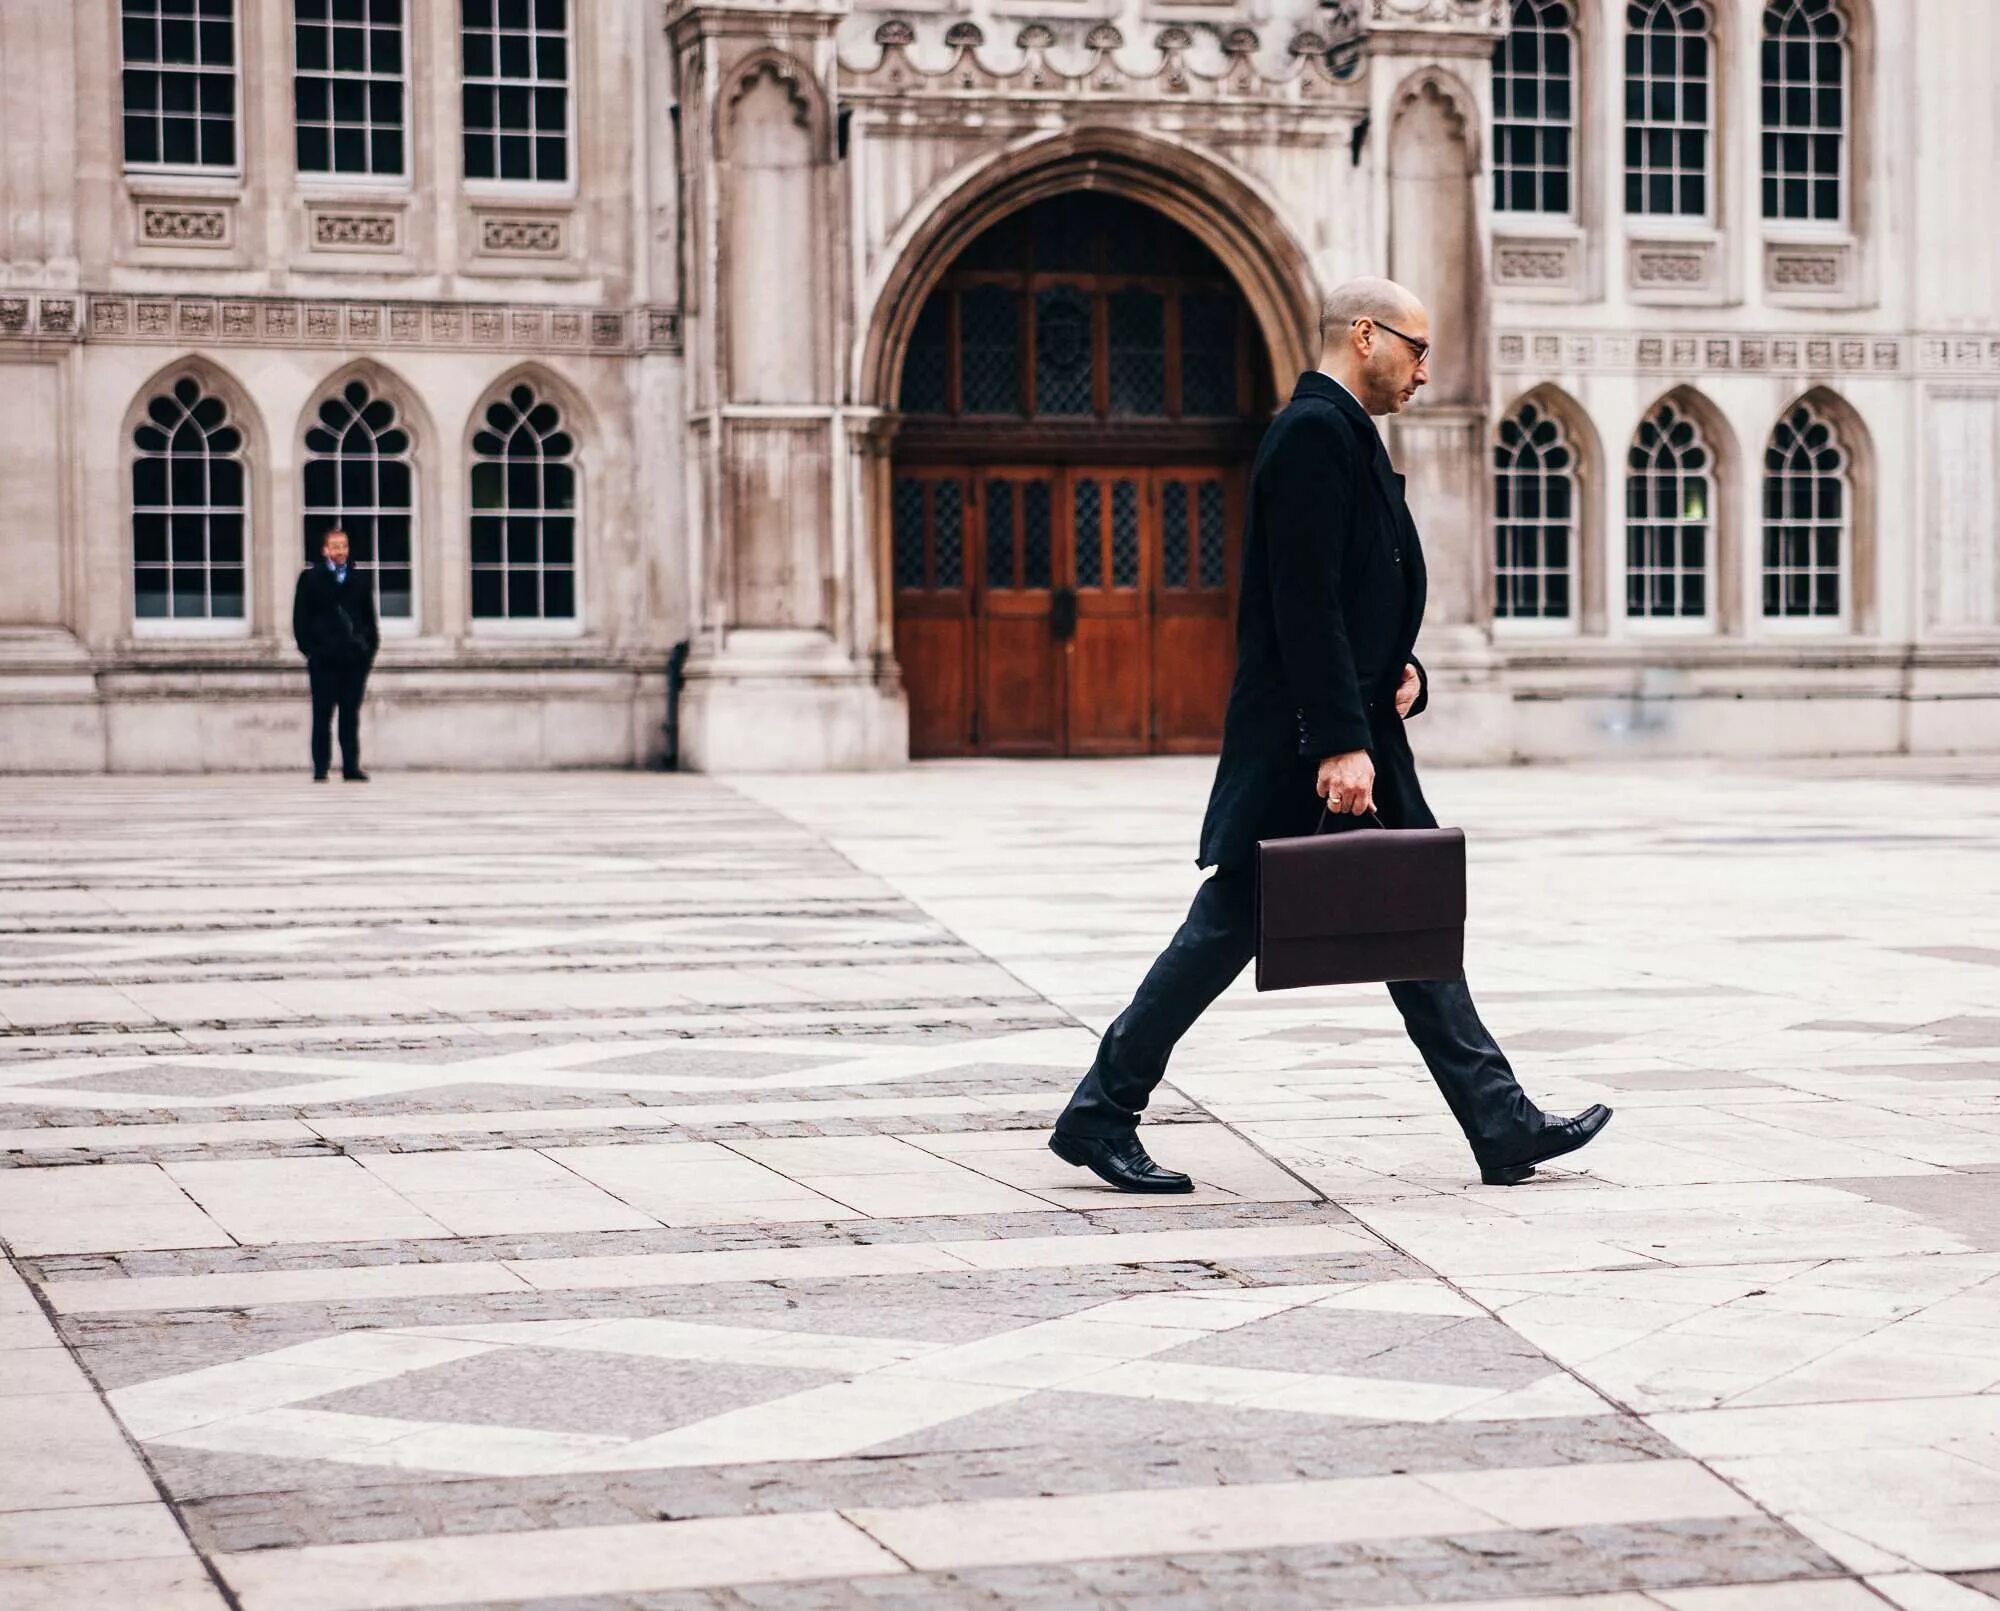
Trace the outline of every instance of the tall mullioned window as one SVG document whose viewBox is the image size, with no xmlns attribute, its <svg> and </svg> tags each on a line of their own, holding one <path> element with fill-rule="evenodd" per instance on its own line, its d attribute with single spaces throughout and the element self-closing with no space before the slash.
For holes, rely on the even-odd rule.
<svg viewBox="0 0 2000 1611">
<path fill-rule="evenodd" d="M 569 0 L 461 0 L 462 108 L 465 176 L 470 179 L 560 183 L 569 181 L 571 46 L 569 34 Z"/>
<path fill-rule="evenodd" d="M 151 400 L 133 436 L 132 495 L 134 614 L 141 621 L 239 621 L 244 618 L 248 505 L 242 434 L 230 421 L 225 403 L 185 376 Z"/>
<path fill-rule="evenodd" d="M 1762 116 L 1762 215 L 1767 219 L 1834 223 L 1844 219 L 1848 74 L 1845 19 L 1834 0 L 1775 0 L 1764 8 L 1760 80 Z"/>
<path fill-rule="evenodd" d="M 1495 448 L 1495 618 L 1565 620 L 1572 618 L 1578 505 L 1574 454 L 1557 421 L 1532 403 L 1526 403 L 1501 424 Z"/>
<path fill-rule="evenodd" d="M 1628 214 L 1706 219 L 1711 209 L 1710 174 L 1713 117 L 1711 17 L 1704 0 L 1629 0 L 1626 10 L 1625 65 L 1625 206 Z"/>
<path fill-rule="evenodd" d="M 1670 403 L 1663 403 L 1640 425 L 1629 451 L 1627 488 L 1626 613 L 1631 618 L 1698 620 L 1711 614 L 1710 586 L 1714 540 L 1713 458 L 1695 423 Z"/>
<path fill-rule="evenodd" d="M 1569 0 L 1514 0 L 1508 34 L 1496 45 L 1493 60 L 1494 125 L 1493 206 L 1495 211 L 1568 215 L 1573 207 L 1573 141 L 1576 85 L 1574 19 Z"/>
<path fill-rule="evenodd" d="M 294 88 L 297 167 L 302 172 L 402 177 L 406 170 L 404 0 L 294 0 Z"/>
<path fill-rule="evenodd" d="M 474 463 L 471 474 L 472 615 L 477 620 L 573 621 L 577 612 L 577 475 L 572 438 L 563 429 L 558 409 L 525 384 L 517 384 L 487 408 L 484 427 L 473 438 Z"/>
<path fill-rule="evenodd" d="M 1763 506 L 1762 613 L 1770 619 L 1811 618 L 1832 622 L 1844 614 L 1843 578 L 1850 542 L 1851 500 L 1846 457 L 1833 426 L 1808 405 L 1800 403 L 1779 421 L 1766 448 Z"/>
<path fill-rule="evenodd" d="M 129 167 L 237 168 L 239 161 L 236 121 L 236 56 L 234 0 L 121 0 L 122 101 L 124 162 Z"/>
<path fill-rule="evenodd" d="M 323 534 L 337 525 L 348 534 L 354 565 L 373 576 L 381 618 L 407 620 L 413 616 L 414 475 L 409 457 L 411 443 L 390 401 L 375 395 L 361 381 L 353 381 L 320 404 L 317 424 L 307 431 L 303 528 L 305 557 L 309 563 L 318 560 Z"/>
</svg>

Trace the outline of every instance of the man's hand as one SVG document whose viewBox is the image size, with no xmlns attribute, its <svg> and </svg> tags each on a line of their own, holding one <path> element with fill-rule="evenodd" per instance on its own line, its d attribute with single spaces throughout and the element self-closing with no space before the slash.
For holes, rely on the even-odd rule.
<svg viewBox="0 0 2000 1611">
<path fill-rule="evenodd" d="M 1371 758 L 1364 749 L 1324 758 L 1319 765 L 1316 790 L 1326 801 L 1328 810 L 1338 814 L 1364 815 L 1374 810 L 1373 787 L 1375 771 Z"/>
<path fill-rule="evenodd" d="M 1421 679 L 1414 665 L 1406 664 L 1394 700 L 1395 708 L 1399 718 L 1407 718 L 1421 690 Z"/>
</svg>

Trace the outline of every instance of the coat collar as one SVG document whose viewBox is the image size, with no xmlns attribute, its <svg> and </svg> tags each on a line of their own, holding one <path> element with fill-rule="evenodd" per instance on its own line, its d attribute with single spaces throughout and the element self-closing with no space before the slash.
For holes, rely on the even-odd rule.
<svg viewBox="0 0 2000 1611">
<path fill-rule="evenodd" d="M 1332 402 L 1348 414 L 1352 422 L 1374 428 L 1372 420 L 1357 398 L 1341 383 L 1318 369 L 1301 373 L 1293 395 L 1294 402 L 1305 397 L 1315 397 Z"/>
</svg>

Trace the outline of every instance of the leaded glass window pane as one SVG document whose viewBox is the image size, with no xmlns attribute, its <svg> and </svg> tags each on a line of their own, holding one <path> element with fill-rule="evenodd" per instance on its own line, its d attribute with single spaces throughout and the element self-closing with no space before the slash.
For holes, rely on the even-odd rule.
<svg viewBox="0 0 2000 1611">
<path fill-rule="evenodd" d="M 1093 411 L 1093 355 L 1091 300 L 1087 294 L 1071 286 L 1054 286 L 1035 292 L 1035 410 L 1043 415 L 1087 415 Z"/>
<path fill-rule="evenodd" d="M 517 384 L 487 407 L 483 428 L 474 434 L 471 484 L 473 617 L 478 618 L 544 620 L 572 619 L 576 614 L 575 473 L 572 438 L 563 430 L 558 409 L 525 384 Z"/>
<path fill-rule="evenodd" d="M 1844 17 L 1834 0 L 1774 0 L 1764 8 L 1760 65 L 1763 132 L 1761 137 L 1762 213 L 1766 219 L 1838 223 L 1844 214 L 1847 52 Z"/>
<path fill-rule="evenodd" d="M 382 619 L 411 619 L 414 612 L 414 475 L 410 459 L 410 440 L 390 402 L 373 394 L 363 382 L 353 381 L 321 403 L 316 422 L 307 432 L 303 540 L 305 563 L 317 562 L 324 533 L 337 526 L 348 534 L 353 568 L 372 576 Z"/>
<path fill-rule="evenodd" d="M 1765 453 L 1762 606 L 1766 618 L 1840 617 L 1850 517 L 1846 458 L 1832 425 L 1803 403 L 1793 408 L 1776 426 Z"/>
<path fill-rule="evenodd" d="M 1103 586 L 1102 501 L 1101 483 L 1094 478 L 1080 478 L 1073 485 L 1073 517 L 1076 585 L 1086 590 Z"/>
<path fill-rule="evenodd" d="M 1671 404 L 1662 404 L 1639 428 L 1628 454 L 1626 571 L 1628 616 L 1639 618 L 1702 618 L 1709 613 L 1708 585 L 1712 526 L 1712 458 L 1696 426 Z"/>
<path fill-rule="evenodd" d="M 925 561 L 924 522 L 925 482 L 917 477 L 897 477 L 894 483 L 892 498 L 892 545 L 894 586 L 901 590 L 922 589 L 925 585 Z"/>
<path fill-rule="evenodd" d="M 1705 0 L 1628 0 L 1625 46 L 1625 131 L 1626 211 L 1633 214 L 1705 218 L 1708 212 L 1710 33 L 1711 21 Z"/>
<path fill-rule="evenodd" d="M 234 0 L 120 0 L 122 124 L 126 167 L 189 167 L 233 170 L 237 167 L 235 21 Z"/>
<path fill-rule="evenodd" d="M 1238 393 L 1238 298 L 1229 292 L 1189 292 L 1181 296 L 1181 413 L 1190 417 L 1232 417 L 1241 411 Z"/>
<path fill-rule="evenodd" d="M 1567 215 L 1571 209 L 1573 109 L 1573 16 L 1569 0 L 1513 0 L 1509 33 L 1496 45 L 1493 58 L 1494 122 L 1493 206 L 1496 211 Z"/>
<path fill-rule="evenodd" d="M 1014 486 L 1010 481 L 995 479 L 987 481 L 985 491 L 985 537 L 988 587 L 996 589 L 1010 589 L 1016 586 L 1016 540 L 1014 514 Z"/>
<path fill-rule="evenodd" d="M 132 542 L 135 616 L 140 619 L 241 620 L 244 616 L 248 513 L 241 433 L 230 423 L 226 406 L 188 376 L 149 402 L 147 416 L 134 430 Z"/>
<path fill-rule="evenodd" d="M 569 0 L 461 0 L 463 170 L 467 178 L 562 184 L 569 179 Z"/>
<path fill-rule="evenodd" d="M 401 176 L 405 170 L 403 0 L 294 0 L 295 132 L 297 167 L 304 172 Z"/>
<path fill-rule="evenodd" d="M 944 414 L 949 408 L 948 388 L 949 352 L 949 295 L 942 291 L 933 291 L 926 299 L 914 326 L 901 377 L 900 408 L 907 413 Z"/>
<path fill-rule="evenodd" d="M 934 562 L 934 588 L 941 590 L 957 590 L 964 586 L 964 495 L 961 483 L 954 478 L 934 482 L 933 494 Z"/>
<path fill-rule="evenodd" d="M 1051 487 L 1047 481 L 1030 481 L 1023 486 L 1023 522 L 1022 563 L 1023 587 L 1046 590 L 1052 584 L 1053 541 Z"/>
<path fill-rule="evenodd" d="M 1168 588 L 1186 588 L 1190 583 L 1189 501 L 1187 482 L 1168 479 L 1161 488 L 1161 524 L 1162 584 Z"/>
<path fill-rule="evenodd" d="M 1501 619 L 1568 619 L 1571 609 L 1575 493 L 1573 453 L 1557 421 L 1533 404 L 1525 404 L 1501 424 L 1495 448 L 1494 524 L 1494 614 Z"/>
<path fill-rule="evenodd" d="M 1139 487 L 1137 481 L 1121 479 L 1113 482 L 1111 520 L 1111 555 L 1112 587 L 1117 588 L 1137 588 L 1139 581 L 1140 555 L 1139 530 Z"/>
<path fill-rule="evenodd" d="M 1156 292 L 1134 288 L 1113 292 L 1108 299 L 1108 359 L 1110 412 L 1115 416 L 1164 416 L 1166 412 L 1166 297 Z"/>
<path fill-rule="evenodd" d="M 997 285 L 982 285 L 966 291 L 960 297 L 962 410 L 968 414 L 1020 414 L 1020 300 L 1017 292 Z"/>
<path fill-rule="evenodd" d="M 1227 586 L 1227 515 L 1225 489 L 1220 482 L 1204 481 L 1198 489 L 1198 548 L 1200 585 L 1207 590 Z"/>
</svg>

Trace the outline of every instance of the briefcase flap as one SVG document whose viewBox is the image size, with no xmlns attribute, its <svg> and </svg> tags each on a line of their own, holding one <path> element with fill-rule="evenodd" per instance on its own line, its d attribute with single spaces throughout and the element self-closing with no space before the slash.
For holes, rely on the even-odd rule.
<svg viewBox="0 0 2000 1611">
<path fill-rule="evenodd" d="M 1259 842 L 1259 895 L 1262 905 L 1262 935 L 1269 939 L 1304 939 L 1319 936 L 1400 933 L 1463 927 L 1466 918 L 1465 841 L 1459 829 L 1355 829 Z"/>
</svg>

